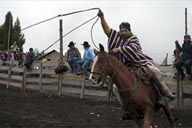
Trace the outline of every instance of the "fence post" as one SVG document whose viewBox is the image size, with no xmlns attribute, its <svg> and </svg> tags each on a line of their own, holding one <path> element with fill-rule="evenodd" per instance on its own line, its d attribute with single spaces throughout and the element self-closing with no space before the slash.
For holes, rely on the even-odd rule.
<svg viewBox="0 0 192 128">
<path fill-rule="evenodd" d="M 22 88 L 24 93 L 26 90 L 26 80 L 27 74 L 26 76 L 27 71 L 26 73 L 26 67 L 24 65 L 23 70 L 23 75 Z"/>
<path fill-rule="evenodd" d="M 10 66 L 8 70 L 8 79 L 7 88 L 9 88 L 11 80 L 11 75 L 13 63 L 13 60 L 11 60 L 11 62 L 9 66 Z"/>
<path fill-rule="evenodd" d="M 177 104 L 177 109 L 180 109 L 180 85 L 179 74 L 177 72 L 177 85 L 176 90 L 177 88 L 177 95 L 176 93 L 177 98 L 177 102 L 176 100 Z"/>
<path fill-rule="evenodd" d="M 114 82 L 110 79 L 109 78 L 108 87 L 108 93 L 107 102 L 110 102 L 111 100 L 111 98 L 113 90 L 113 86 Z"/>
<path fill-rule="evenodd" d="M 42 82 L 42 78 L 43 74 L 42 73 L 43 67 L 43 63 L 44 62 L 40 61 L 40 77 L 39 75 L 40 83 L 40 92 L 42 92 L 43 88 Z"/>
<path fill-rule="evenodd" d="M 60 97 L 61 93 L 62 85 L 63 78 L 63 74 L 59 74 L 58 77 L 58 84 L 59 82 L 58 87 L 58 94 Z"/>
<path fill-rule="evenodd" d="M 183 81 L 181 81 L 180 84 L 180 108 L 183 109 Z"/>
<path fill-rule="evenodd" d="M 84 91 L 85 85 L 87 80 L 84 80 L 81 90 L 80 97 L 80 99 L 83 99 L 84 97 Z"/>
</svg>

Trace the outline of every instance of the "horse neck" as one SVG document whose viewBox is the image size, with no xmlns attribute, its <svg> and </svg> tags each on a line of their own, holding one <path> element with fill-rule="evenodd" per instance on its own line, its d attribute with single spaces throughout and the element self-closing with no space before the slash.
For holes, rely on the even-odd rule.
<svg viewBox="0 0 192 128">
<path fill-rule="evenodd" d="M 120 90 L 121 89 L 127 89 L 132 87 L 133 77 L 132 73 L 130 71 L 127 67 L 128 66 L 126 66 L 114 57 L 113 57 L 109 55 L 108 60 L 111 68 L 111 72 L 110 74 L 114 82 Z"/>
</svg>

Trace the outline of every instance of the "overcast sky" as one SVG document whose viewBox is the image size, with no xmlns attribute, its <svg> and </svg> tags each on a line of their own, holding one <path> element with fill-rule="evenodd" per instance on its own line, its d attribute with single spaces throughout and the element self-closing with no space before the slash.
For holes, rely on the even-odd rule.
<svg viewBox="0 0 192 128">
<path fill-rule="evenodd" d="M 157 63 L 161 63 L 166 55 L 166 53 L 169 53 L 169 62 L 171 62 L 171 57 L 175 46 L 173 41 L 178 40 L 181 44 L 183 41 L 183 36 L 185 32 L 185 24 L 184 20 L 185 8 L 189 9 L 188 10 L 188 33 L 191 34 L 192 32 L 192 1 L 186 1 L 180 0 L 171 1 L 167 0 L 161 1 L 114 1 L 108 0 L 110 1 L 80 1 L 82 0 L 76 1 L 19 1 L 16 0 L 12 1 L 0 1 L 0 24 L 2 25 L 5 20 L 5 16 L 9 10 L 11 12 L 15 21 L 18 16 L 22 28 L 50 18 L 58 15 L 86 9 L 98 7 L 103 11 L 106 19 L 110 27 L 119 30 L 118 25 L 123 21 L 128 21 L 131 25 L 132 32 L 137 35 L 139 39 L 144 52 L 153 58 Z M 63 21 L 63 35 L 84 22 L 97 15 L 98 10 L 91 10 L 93 11 L 84 12 L 58 18 L 38 25 L 27 29 L 21 32 L 25 35 L 26 41 L 24 48 L 25 53 L 31 47 L 39 49 L 41 51 L 45 49 L 59 38 L 59 20 L 62 19 Z M 76 46 L 81 50 L 83 50 L 82 44 L 85 40 L 89 42 L 92 47 L 95 48 L 91 40 L 91 27 L 96 19 L 95 19 L 76 30 L 67 36 L 63 38 L 64 46 L 64 51 L 66 51 L 68 47 L 67 46 L 70 41 L 73 41 L 77 43 Z M 107 38 L 102 30 L 99 20 L 95 25 L 93 29 L 93 39 L 97 46 L 99 42 L 103 44 L 107 50 Z M 54 49 L 59 50 L 59 42 L 47 51 L 50 51 Z"/>
</svg>

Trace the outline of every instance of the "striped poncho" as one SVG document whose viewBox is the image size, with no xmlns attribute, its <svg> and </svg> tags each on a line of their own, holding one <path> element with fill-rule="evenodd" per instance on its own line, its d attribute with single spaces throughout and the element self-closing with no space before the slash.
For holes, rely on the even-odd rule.
<svg viewBox="0 0 192 128">
<path fill-rule="evenodd" d="M 121 47 L 121 50 L 117 57 L 121 62 L 125 63 L 129 61 L 130 61 L 137 64 L 144 65 L 148 64 L 151 65 L 155 65 L 153 59 L 148 56 L 144 54 L 143 54 L 138 38 L 135 36 L 131 36 L 130 38 L 126 39 L 122 39 L 119 34 L 116 30 L 111 29 L 110 36 L 109 34 L 108 46 L 108 50 L 110 51 L 114 48 Z"/>
</svg>

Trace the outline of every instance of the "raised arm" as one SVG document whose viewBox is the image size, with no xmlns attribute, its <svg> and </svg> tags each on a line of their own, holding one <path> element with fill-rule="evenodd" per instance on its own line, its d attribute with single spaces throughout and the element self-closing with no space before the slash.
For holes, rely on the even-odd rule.
<svg viewBox="0 0 192 128">
<path fill-rule="evenodd" d="M 180 51 L 181 53 L 182 49 L 178 41 L 176 39 L 175 44 L 176 49 Z"/>
<path fill-rule="evenodd" d="M 107 23 L 104 17 L 104 15 L 102 11 L 100 9 L 97 15 L 100 17 L 101 21 L 101 23 L 103 30 L 108 37 L 109 37 L 111 30 L 111 29 Z"/>
</svg>

